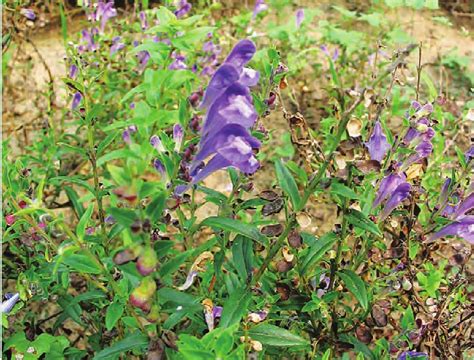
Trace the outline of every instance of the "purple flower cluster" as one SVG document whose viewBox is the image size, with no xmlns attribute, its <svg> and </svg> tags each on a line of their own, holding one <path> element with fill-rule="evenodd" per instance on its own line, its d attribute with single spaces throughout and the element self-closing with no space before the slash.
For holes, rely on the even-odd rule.
<svg viewBox="0 0 474 360">
<path fill-rule="evenodd" d="M 408 167 L 415 163 L 419 162 L 431 154 L 433 148 L 431 141 L 435 133 L 431 126 L 429 117 L 433 110 L 433 106 L 429 103 L 423 106 L 415 100 L 412 104 L 412 115 L 407 114 L 411 125 L 402 141 L 402 146 L 411 148 L 414 152 L 403 158 L 397 163 L 393 165 L 392 172 L 382 179 L 373 206 L 374 207 L 384 203 L 384 207 L 379 220 L 385 219 L 403 200 L 407 199 L 410 194 L 411 186 L 406 180 L 404 172 Z M 369 151 L 371 159 L 381 162 L 385 157 L 391 147 L 388 142 L 379 122 L 377 121 L 375 125 L 374 130 L 366 145 Z"/>
<path fill-rule="evenodd" d="M 249 130 L 255 123 L 257 116 L 253 103 L 249 88 L 257 84 L 259 77 L 258 72 L 244 67 L 251 59 L 256 51 L 255 44 L 249 40 L 241 40 L 233 49 L 224 62 L 215 73 L 211 79 L 205 93 L 200 107 L 207 110 L 199 144 L 199 149 L 190 166 L 191 184 L 199 182 L 217 170 L 229 167 L 234 167 L 245 173 L 253 173 L 259 168 L 259 163 L 254 154 L 253 149 L 258 149 L 261 145 L 259 141 L 250 134 Z M 177 188 L 177 193 L 183 192 L 188 186 Z M 211 158 L 205 166 L 203 161 L 211 156 Z"/>
</svg>

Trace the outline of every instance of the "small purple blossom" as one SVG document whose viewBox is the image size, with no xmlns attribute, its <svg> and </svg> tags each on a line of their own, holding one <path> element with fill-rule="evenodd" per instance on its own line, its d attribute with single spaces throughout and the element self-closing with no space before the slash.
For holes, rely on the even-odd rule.
<svg viewBox="0 0 474 360">
<path fill-rule="evenodd" d="M 136 54 L 139 63 L 139 67 L 140 71 L 144 71 L 144 70 L 146 67 L 150 58 L 151 57 L 149 52 L 145 50 L 144 51 L 140 51 Z"/>
<path fill-rule="evenodd" d="M 464 239 L 474 245 L 474 215 L 467 215 L 459 218 L 450 224 L 444 227 L 429 237 L 430 242 L 442 237 L 451 236 L 457 236 Z"/>
<path fill-rule="evenodd" d="M 299 29 L 301 25 L 304 20 L 305 15 L 304 10 L 305 9 L 299 9 L 296 11 L 295 18 L 296 28 Z"/>
<path fill-rule="evenodd" d="M 324 272 L 322 275 L 321 273 L 319 280 L 319 284 L 317 284 L 317 288 L 316 293 L 317 297 L 320 298 L 326 294 L 329 288 L 330 283 L 330 279 Z"/>
<path fill-rule="evenodd" d="M 367 143 L 365 144 L 368 149 L 371 159 L 376 161 L 381 162 L 385 156 L 387 152 L 391 147 L 387 140 L 387 138 L 383 132 L 381 125 L 378 120 L 375 124 L 373 132 Z"/>
<path fill-rule="evenodd" d="M 177 6 L 177 9 L 174 13 L 177 18 L 181 18 L 191 11 L 192 5 L 185 0 L 180 0 Z"/>
<path fill-rule="evenodd" d="M 130 125 L 123 131 L 122 135 L 123 141 L 130 145 L 131 142 L 131 133 L 135 133 L 137 131 L 137 127 L 134 125 Z"/>
<path fill-rule="evenodd" d="M 153 162 L 153 166 L 158 173 L 163 177 L 165 177 L 166 176 L 166 172 L 165 168 L 163 164 L 160 160 L 156 158 Z"/>
<path fill-rule="evenodd" d="M 427 157 L 431 154 L 433 149 L 433 145 L 428 141 L 422 141 L 422 142 L 418 144 L 415 148 L 415 153 L 411 155 L 405 160 L 403 164 L 402 169 L 406 169 L 411 165 L 414 163 L 418 162 Z"/>
<path fill-rule="evenodd" d="M 255 5 L 253 10 L 252 19 L 254 20 L 257 16 L 260 13 L 268 9 L 268 5 L 266 4 L 264 0 L 256 0 Z"/>
<path fill-rule="evenodd" d="M 112 225 L 113 224 L 117 221 L 115 219 L 112 215 L 108 215 L 104 220 L 106 224 Z"/>
<path fill-rule="evenodd" d="M 179 124 L 175 124 L 173 128 L 173 139 L 175 143 L 175 151 L 178 152 L 181 148 L 184 136 L 184 131 L 181 125 Z"/>
<path fill-rule="evenodd" d="M 424 352 L 410 351 L 404 351 L 398 356 L 397 360 L 401 360 L 418 359 L 416 360 L 428 359 L 428 354 Z"/>
<path fill-rule="evenodd" d="M 73 81 L 76 77 L 78 72 L 78 67 L 74 64 L 72 64 L 69 69 L 69 78 L 73 79 Z"/>
<path fill-rule="evenodd" d="M 473 144 L 465 154 L 466 162 L 468 162 L 472 159 L 474 158 L 474 146 Z"/>
<path fill-rule="evenodd" d="M 36 15 L 34 11 L 30 9 L 26 9 L 24 8 L 20 10 L 20 14 L 24 16 L 27 19 L 31 21 L 34 21 L 36 19 Z"/>
<path fill-rule="evenodd" d="M 99 1 L 95 15 L 95 20 L 97 21 L 101 20 L 100 28 L 100 30 L 103 34 L 106 24 L 110 18 L 117 16 L 117 11 L 114 7 L 114 1 L 109 1 L 105 2 L 101 0 L 99 0 Z"/>
<path fill-rule="evenodd" d="M 379 190 L 378 188 L 376 199 L 374 200 L 373 207 L 374 208 L 381 204 L 389 195 L 393 193 L 398 186 L 406 181 L 406 178 L 404 174 L 390 174 L 382 179 L 380 183 Z"/>
<path fill-rule="evenodd" d="M 145 12 L 143 11 L 142 10 L 139 14 L 140 21 L 142 30 L 146 30 L 148 27 L 147 17 Z"/>
<path fill-rule="evenodd" d="M 81 102 L 82 98 L 82 94 L 80 92 L 77 92 L 73 95 L 71 107 L 73 111 L 74 110 L 78 107 Z"/>
<path fill-rule="evenodd" d="M 324 44 L 320 46 L 320 48 L 324 54 L 328 57 L 332 59 L 333 63 L 334 62 L 339 58 L 339 48 L 337 47 L 334 49 L 333 54 L 331 54 L 327 45 Z"/>
<path fill-rule="evenodd" d="M 5 313 L 6 314 L 10 312 L 15 305 L 19 300 L 20 298 L 19 293 L 15 293 L 13 294 L 5 294 L 5 296 L 6 300 L 2 302 L 0 307 L 1 309 L 1 313 Z"/>
<path fill-rule="evenodd" d="M 165 152 L 165 149 L 162 143 L 160 138 L 156 135 L 153 135 L 150 139 L 150 143 L 157 151 L 161 153 L 161 152 Z"/>
<path fill-rule="evenodd" d="M 399 185 L 391 194 L 386 203 L 383 210 L 381 215 L 380 220 L 384 220 L 399 204 L 409 196 L 411 189 L 411 184 L 404 182 Z"/>
<path fill-rule="evenodd" d="M 172 56 L 174 59 L 174 61 L 169 65 L 168 69 L 171 70 L 182 70 L 187 69 L 187 66 L 185 62 L 186 58 L 185 56 L 173 53 Z"/>
<path fill-rule="evenodd" d="M 465 215 L 467 213 L 474 208 L 474 192 L 473 192 L 464 199 L 458 206 L 453 216 L 454 218 L 458 218 Z"/>
<path fill-rule="evenodd" d="M 121 37 L 119 36 L 117 36 L 112 39 L 112 45 L 110 48 L 110 55 L 112 55 L 117 52 L 125 48 L 125 44 L 121 42 L 120 43 Z"/>
<path fill-rule="evenodd" d="M 97 33 L 97 30 L 98 29 L 94 28 L 90 31 L 86 29 L 85 29 L 81 31 L 82 40 L 81 43 L 82 43 L 78 48 L 79 52 L 91 51 L 95 51 L 98 49 L 98 45 L 95 42 L 94 37 Z"/>
</svg>

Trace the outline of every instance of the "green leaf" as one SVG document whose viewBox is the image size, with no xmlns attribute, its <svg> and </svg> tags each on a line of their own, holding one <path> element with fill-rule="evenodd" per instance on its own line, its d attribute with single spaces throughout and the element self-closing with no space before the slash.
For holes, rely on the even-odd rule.
<svg viewBox="0 0 474 360">
<path fill-rule="evenodd" d="M 108 331 L 112 330 L 122 315 L 124 311 L 124 305 L 120 303 L 116 302 L 115 302 L 108 306 L 106 313 L 105 320 L 106 327 Z"/>
<path fill-rule="evenodd" d="M 282 189 L 289 197 L 292 203 L 294 209 L 299 209 L 299 205 L 301 200 L 296 182 L 290 172 L 286 167 L 280 160 L 276 160 L 275 165 L 276 173 L 279 184 Z"/>
<path fill-rule="evenodd" d="M 85 211 L 76 227 L 76 233 L 79 240 L 82 241 L 84 240 L 85 232 L 87 224 L 91 218 L 92 213 L 94 208 L 94 204 L 92 202 L 88 207 L 86 211 Z"/>
<path fill-rule="evenodd" d="M 349 291 L 354 295 L 365 311 L 368 309 L 368 297 L 366 287 L 364 282 L 357 274 L 350 270 L 346 269 L 337 272 L 338 275 L 344 282 Z"/>
<path fill-rule="evenodd" d="M 303 346 L 309 346 L 310 344 L 309 340 L 296 335 L 289 331 L 283 328 L 274 325 L 268 324 L 262 324 L 256 326 L 249 331 L 249 336 L 254 340 L 260 341 L 263 345 L 280 347 Z"/>
<path fill-rule="evenodd" d="M 99 158 L 98 158 L 97 162 L 97 166 L 99 167 L 109 161 L 119 159 L 123 159 L 134 158 L 139 159 L 139 157 L 132 151 L 128 149 L 119 149 L 107 153 Z"/>
<path fill-rule="evenodd" d="M 241 236 L 237 236 L 233 243 L 232 248 L 232 261 L 241 279 L 245 283 L 248 279 L 252 271 L 253 265 L 253 255 L 252 242 L 246 237 Z"/>
<path fill-rule="evenodd" d="M 301 270 L 301 274 L 305 274 L 309 271 L 311 266 L 315 265 L 325 254 L 325 253 L 331 249 L 333 245 L 337 238 L 336 234 L 332 232 L 329 232 L 317 240 L 314 241 L 302 263 Z"/>
<path fill-rule="evenodd" d="M 131 350 L 135 349 L 144 348 L 150 342 L 147 336 L 138 332 L 136 332 L 113 344 L 113 345 L 98 352 L 93 359 L 96 360 L 101 360 L 112 359 L 116 356 L 124 353 Z"/>
<path fill-rule="evenodd" d="M 330 190 L 331 194 L 335 194 L 347 199 L 358 199 L 359 197 L 352 189 L 345 185 L 337 182 L 332 182 Z"/>
<path fill-rule="evenodd" d="M 163 210 L 165 206 L 166 196 L 164 192 L 158 195 L 155 199 L 150 202 L 146 209 L 146 213 L 150 218 L 151 222 L 154 223 L 158 221 L 162 214 Z"/>
<path fill-rule="evenodd" d="M 72 254 L 64 257 L 63 262 L 75 271 L 82 273 L 99 274 L 103 273 L 101 267 L 90 257 L 84 254 L 77 253 L 79 254 Z"/>
<path fill-rule="evenodd" d="M 354 209 L 350 209 L 348 213 L 345 215 L 347 220 L 349 224 L 354 225 L 354 226 L 367 231 L 373 234 L 378 236 L 382 236 L 382 234 L 375 223 L 374 223 L 365 215 L 359 211 Z"/>
<path fill-rule="evenodd" d="M 109 214 L 113 216 L 113 217 L 117 222 L 119 224 L 125 227 L 129 227 L 137 220 L 137 216 L 135 212 L 134 211 L 130 209 L 112 207 L 108 209 Z"/>
<path fill-rule="evenodd" d="M 241 221 L 233 219 L 214 216 L 208 218 L 201 222 L 200 226 L 207 226 L 223 230 L 237 233 L 252 239 L 264 245 L 266 245 L 268 241 L 266 237 L 260 233 L 258 229 L 254 226 L 249 224 L 244 223 Z"/>
<path fill-rule="evenodd" d="M 71 187 L 67 186 L 64 186 L 64 190 L 69 200 L 73 206 L 73 210 L 74 210 L 78 218 L 81 218 L 84 213 L 84 208 L 80 202 L 79 200 L 79 196 L 75 190 Z"/>
<path fill-rule="evenodd" d="M 234 291 L 224 303 L 222 315 L 221 320 L 219 326 L 225 328 L 229 327 L 240 322 L 240 321 L 243 316 L 247 311 L 248 306 L 251 299 L 251 293 L 247 292 L 245 286 L 244 288 L 240 288 Z"/>
</svg>

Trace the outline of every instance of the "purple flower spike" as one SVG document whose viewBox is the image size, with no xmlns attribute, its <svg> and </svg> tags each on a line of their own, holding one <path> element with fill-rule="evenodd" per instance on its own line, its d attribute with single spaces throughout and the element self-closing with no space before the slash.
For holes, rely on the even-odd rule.
<svg viewBox="0 0 474 360">
<path fill-rule="evenodd" d="M 78 71 L 78 69 L 76 65 L 74 64 L 70 66 L 69 71 L 69 77 L 74 80 L 76 78 Z"/>
<path fill-rule="evenodd" d="M 474 244 L 474 215 L 469 215 L 460 218 L 448 225 L 444 227 L 440 230 L 429 237 L 430 242 L 442 237 L 449 236 L 456 236 L 462 238 L 466 240 L 472 244 Z"/>
<path fill-rule="evenodd" d="M 391 195 L 387 201 L 381 215 L 380 220 L 384 219 L 404 200 L 409 196 L 411 188 L 410 184 L 405 182 L 399 185 Z"/>
<path fill-rule="evenodd" d="M 27 19 L 31 21 L 34 21 L 36 18 L 36 16 L 34 11 L 30 9 L 21 9 L 20 12 L 20 14 L 24 16 Z"/>
<path fill-rule="evenodd" d="M 0 307 L 1 309 L 1 313 L 5 313 L 5 314 L 10 312 L 14 306 L 19 300 L 19 293 L 15 293 L 10 296 L 6 297 L 8 296 L 5 294 L 6 300 L 2 302 Z"/>
<path fill-rule="evenodd" d="M 301 25 L 304 20 L 305 15 L 304 13 L 304 9 L 299 9 L 296 11 L 295 20 L 296 24 L 296 28 L 299 29 Z"/>
<path fill-rule="evenodd" d="M 390 174 L 381 181 L 379 189 L 377 193 L 377 196 L 373 204 L 373 208 L 374 208 L 381 204 L 400 184 L 404 183 L 406 179 L 405 175 L 401 174 Z"/>
<path fill-rule="evenodd" d="M 252 19 L 254 20 L 257 16 L 260 13 L 268 9 L 268 5 L 266 4 L 264 0 L 256 0 L 255 5 L 253 10 Z"/>
<path fill-rule="evenodd" d="M 157 135 L 153 135 L 150 139 L 150 144 L 160 153 L 165 151 L 165 149 L 160 139 Z"/>
<path fill-rule="evenodd" d="M 387 140 L 387 138 L 383 132 L 381 125 L 379 121 L 377 121 L 374 127 L 373 132 L 369 140 L 365 145 L 367 146 L 371 159 L 376 161 L 381 162 L 385 156 L 387 152 L 391 147 Z"/>
<path fill-rule="evenodd" d="M 76 92 L 73 96 L 71 108 L 74 110 L 75 109 L 78 107 L 82 99 L 82 94 L 80 92 Z"/>
<path fill-rule="evenodd" d="M 181 148 L 182 143 L 184 135 L 184 131 L 181 125 L 179 124 L 175 124 L 173 128 L 173 139 L 175 143 L 175 151 L 178 152 Z"/>
<path fill-rule="evenodd" d="M 174 12 L 175 15 L 178 19 L 183 17 L 188 13 L 189 13 L 192 7 L 191 3 L 190 5 L 186 0 L 180 0 L 178 5 L 178 9 Z"/>
<path fill-rule="evenodd" d="M 428 354 L 424 352 L 410 351 L 404 351 L 398 356 L 397 360 L 408 360 L 410 359 L 423 360 L 421 359 L 426 360 L 428 359 Z"/>
</svg>

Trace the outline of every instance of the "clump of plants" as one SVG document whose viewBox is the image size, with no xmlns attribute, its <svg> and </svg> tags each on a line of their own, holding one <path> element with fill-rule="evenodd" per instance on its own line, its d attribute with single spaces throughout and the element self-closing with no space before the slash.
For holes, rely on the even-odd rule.
<svg viewBox="0 0 474 360">
<path fill-rule="evenodd" d="M 424 67 L 421 43 L 395 48 L 391 54 L 368 41 L 355 48 L 348 40 L 357 31 L 344 29 L 347 20 L 375 22 L 379 17 L 337 9 L 344 16 L 340 24 L 324 21 L 316 26 L 322 37 L 313 37 L 316 9 L 295 8 L 283 1 L 257 1 L 253 9 L 243 9 L 230 21 L 236 32 L 229 32 L 227 19 L 220 16 L 220 5 L 207 8 L 184 0 L 150 8 L 145 0 L 123 15 L 110 0 L 82 4 L 88 22 L 66 48 L 67 74 L 62 78 L 69 102 L 57 121 L 53 114 L 33 144 L 20 155 L 9 150 L 9 138 L 3 141 L 3 253 L 4 297 L 2 305 L 3 352 L 9 359 L 115 359 L 126 358 L 173 359 L 316 358 L 419 359 L 461 357 L 470 347 L 470 339 L 464 335 L 472 324 L 472 290 L 469 284 L 470 244 L 474 243 L 473 145 L 447 141 L 453 126 L 459 127 L 471 113 L 467 105 L 457 117 L 449 112 L 449 99 L 437 91 Z M 268 12 L 291 9 L 293 21 L 273 26 L 271 34 L 257 34 Z M 298 85 L 300 80 L 321 82 L 325 98 L 302 106 L 310 87 Z M 320 232 L 317 207 L 324 202 L 335 210 L 328 231 Z M 274 134 L 274 122 L 282 119 L 288 138 L 286 146 Z M 318 107 L 322 115 L 315 126 L 305 117 L 305 108 Z M 34 10 L 20 6 L 16 10 L 31 21 Z M 284 155 L 275 157 L 274 148 L 290 147 Z M 352 66 L 369 70 L 357 73 Z"/>
</svg>

